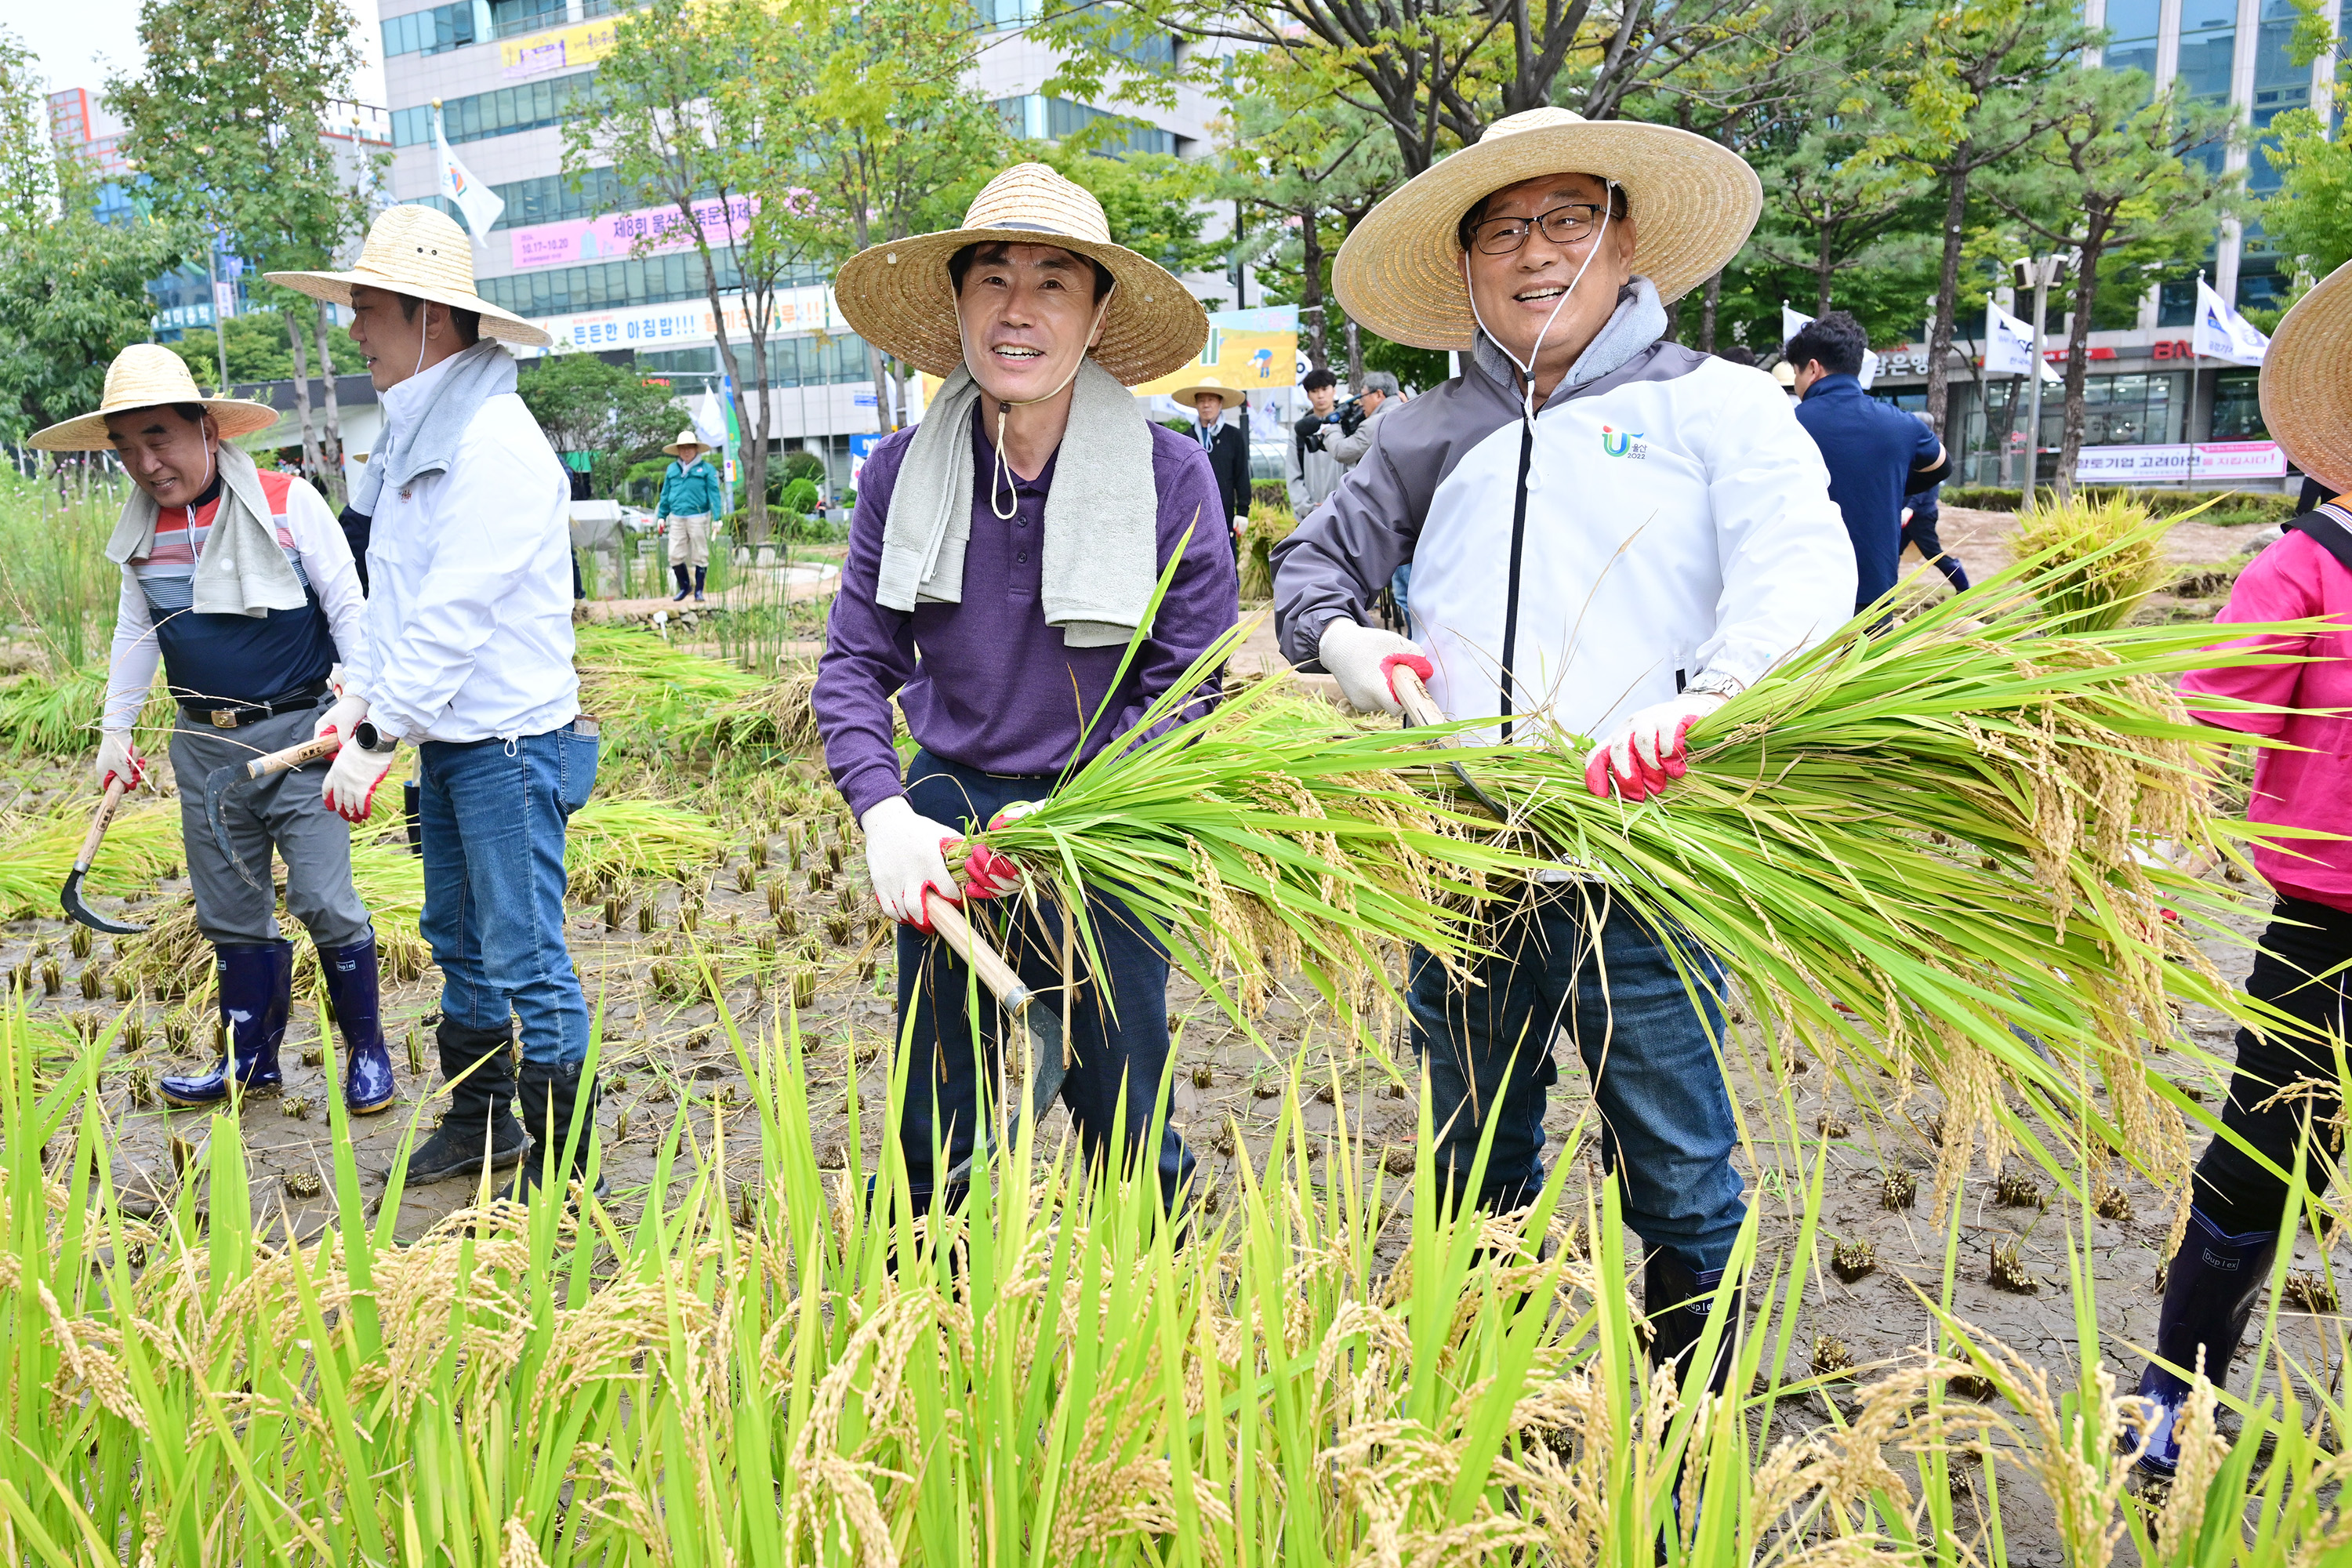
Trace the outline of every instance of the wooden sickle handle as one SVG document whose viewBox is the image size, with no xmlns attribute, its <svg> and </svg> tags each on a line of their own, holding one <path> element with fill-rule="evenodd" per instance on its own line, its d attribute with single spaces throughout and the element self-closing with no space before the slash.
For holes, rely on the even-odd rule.
<svg viewBox="0 0 2352 1568">
<path fill-rule="evenodd" d="M 119 776 L 110 782 L 78 854 L 72 868 L 77 874 L 88 872 L 127 787 Z"/>
<path fill-rule="evenodd" d="M 1441 724 L 1445 721 L 1444 716 L 1431 697 L 1418 673 L 1404 664 L 1399 663 L 1391 667 L 1391 689 L 1402 705 L 1408 721 L 1414 726 Z"/>
<path fill-rule="evenodd" d="M 247 765 L 246 773 L 248 780 L 257 780 L 273 773 L 298 767 L 310 761 L 332 754 L 341 743 L 341 737 L 327 736 L 255 759 Z"/>
<path fill-rule="evenodd" d="M 1018 1014 L 1025 1010 L 1034 996 L 1008 963 L 975 931 L 961 908 L 941 897 L 934 889 L 926 888 L 924 894 L 924 912 L 933 930 L 979 977 L 1008 1012 Z"/>
</svg>

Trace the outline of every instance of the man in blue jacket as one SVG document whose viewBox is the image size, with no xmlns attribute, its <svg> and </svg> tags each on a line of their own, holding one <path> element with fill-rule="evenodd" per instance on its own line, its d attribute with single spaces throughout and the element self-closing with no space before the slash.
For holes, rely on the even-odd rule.
<svg viewBox="0 0 2352 1568">
<path fill-rule="evenodd" d="M 677 441 L 664 449 L 675 458 L 664 477 L 656 518 L 668 521 L 668 560 L 677 588 L 672 602 L 685 601 L 690 592 L 696 603 L 703 602 L 713 516 L 719 510 L 719 477 L 702 457 L 711 449 L 690 428 L 681 431 Z"/>
<path fill-rule="evenodd" d="M 1846 311 L 1827 311 L 1788 341 L 1784 353 L 1795 374 L 1798 420 L 1813 439 L 1830 473 L 1830 497 L 1839 507 L 1853 544 L 1857 566 L 1856 613 L 1875 603 L 1895 585 L 1903 542 L 1905 497 L 1929 489 L 1949 475 L 1949 459 L 1934 431 L 1896 408 L 1870 396 L 1858 380 L 1868 342 L 1859 323 Z"/>
</svg>

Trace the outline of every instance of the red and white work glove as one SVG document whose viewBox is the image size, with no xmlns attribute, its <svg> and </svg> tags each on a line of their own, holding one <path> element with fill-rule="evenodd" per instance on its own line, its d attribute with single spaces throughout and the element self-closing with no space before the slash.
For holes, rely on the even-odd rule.
<svg viewBox="0 0 2352 1568">
<path fill-rule="evenodd" d="M 1685 692 L 1673 700 L 1637 711 L 1612 739 L 1595 747 L 1586 759 L 1585 778 L 1592 795 L 1606 799 L 1612 785 L 1622 798 L 1635 802 L 1663 792 L 1669 781 L 1684 776 L 1687 770 L 1685 736 L 1695 723 L 1721 708 L 1729 698 L 1718 692 Z"/>
<path fill-rule="evenodd" d="M 965 861 L 966 898 L 974 900 L 992 900 L 1012 892 L 1016 889 L 1022 873 L 1017 864 L 992 848 L 983 845 L 974 847 Z M 1034 810 L 1036 803 L 1022 801 L 1010 804 L 989 820 L 989 830 L 1003 827 Z"/>
<path fill-rule="evenodd" d="M 339 694 L 335 701 L 327 708 L 314 726 L 313 739 L 323 739 L 331 734 L 340 742 L 350 740 L 360 723 L 367 715 L 369 705 L 366 700 L 355 695 Z"/>
<path fill-rule="evenodd" d="M 950 903 L 960 902 L 962 897 L 943 858 L 943 848 L 961 841 L 963 835 L 937 821 L 918 815 L 904 795 L 886 799 L 864 813 L 858 821 L 865 837 L 867 868 L 877 901 L 886 916 L 928 933 L 931 928 L 924 907 L 926 891 L 935 890 Z"/>
<path fill-rule="evenodd" d="M 371 812 L 374 795 L 397 757 L 397 746 L 373 752 L 357 744 L 345 743 L 335 752 L 322 788 L 322 797 L 329 808 L 355 826 L 365 822 Z"/>
<path fill-rule="evenodd" d="M 140 788 L 146 777 L 146 760 L 136 751 L 130 730 L 102 731 L 94 773 L 101 793 L 120 778 L 126 791 Z"/>
<path fill-rule="evenodd" d="M 1402 714 L 1402 707 L 1394 691 L 1392 671 L 1399 665 L 1414 669 L 1425 682 L 1433 669 L 1423 647 L 1393 632 L 1368 627 L 1343 615 L 1328 623 L 1319 637 L 1318 659 L 1338 681 L 1350 706 L 1361 712 L 1382 712 L 1394 716 Z"/>
</svg>

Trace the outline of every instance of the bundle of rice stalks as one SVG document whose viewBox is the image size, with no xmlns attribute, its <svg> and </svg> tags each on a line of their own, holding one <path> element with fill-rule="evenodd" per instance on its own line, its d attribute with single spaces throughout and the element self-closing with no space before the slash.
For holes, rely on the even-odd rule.
<svg viewBox="0 0 2352 1568">
<path fill-rule="evenodd" d="M 1298 520 L 1289 511 L 1259 507 L 1252 510 L 1244 534 L 1241 563 L 1239 596 L 1245 601 L 1267 600 L 1273 596 L 1273 583 L 1270 552 L 1274 545 L 1295 531 Z"/>
<path fill-rule="evenodd" d="M 581 679 L 581 709 L 598 717 L 606 748 L 616 753 L 650 752 L 669 747 L 674 731 L 714 710 L 758 694 L 766 682 L 730 663 L 673 647 L 658 635 L 643 627 L 589 624 L 576 627 L 575 667 Z"/>
<path fill-rule="evenodd" d="M 776 677 L 745 696 L 686 716 L 669 731 L 671 742 L 690 751 L 767 748 L 799 750 L 817 744 L 819 737 L 811 699 L 815 682 L 815 669 L 803 664 L 779 670 Z"/>
<path fill-rule="evenodd" d="M 718 852 L 727 835 L 721 824 L 702 814 L 637 798 L 593 799 L 572 816 L 566 842 L 566 868 L 574 886 L 608 883 L 628 876 L 677 876 L 688 868 L 707 865 Z"/>
<path fill-rule="evenodd" d="M 2173 524 L 2207 510 L 2214 501 L 2174 516 L 2152 520 L 2145 507 L 2118 493 L 2095 500 L 2079 492 L 2067 500 L 2042 500 L 2010 540 L 2015 558 L 2037 562 L 2027 584 L 2046 613 L 2060 621 L 2054 628 L 2077 633 L 2107 630 L 2125 624 L 2169 574 L 2164 541 Z"/>
<path fill-rule="evenodd" d="M 2169 684 L 2183 670 L 2266 656 L 2203 652 L 2209 628 L 2146 627 L 2074 633 L 2071 614 L 2037 607 L 2025 589 L 2044 559 L 2032 556 L 1964 599 L 1947 600 L 1884 637 L 1856 625 L 1763 681 L 1694 730 L 1691 773 L 1650 803 L 1594 799 L 1582 782 L 1585 740 L 1528 725 L 1538 743 L 1448 752 L 1509 813 L 1510 829 L 1472 833 L 1485 815 L 1452 787 L 1451 772 L 1400 753 L 1396 737 L 1254 730 L 1246 693 L 1204 721 L 1123 755 L 1106 754 L 1031 816 L 985 837 L 1039 871 L 1052 896 L 1066 900 L 1073 883 L 1149 888 L 1152 910 L 1214 957 L 1279 970 L 1312 897 L 1286 864 L 1262 873 L 1255 841 L 1234 867 L 1193 864 L 1171 846 L 1171 834 L 1212 847 L 1236 831 L 1278 836 L 1310 871 L 1317 816 L 1389 813 L 1427 833 L 1405 849 L 1369 825 L 1329 837 L 1327 863 L 1365 871 L 1391 894 L 1379 924 L 1324 905 L 1369 938 L 1419 941 L 1458 952 L 1482 940 L 1464 896 L 1511 854 L 1579 872 L 1565 895 L 1682 927 L 1720 959 L 1785 1046 L 1800 1038 L 1833 1064 L 1885 1067 L 1906 1094 L 1922 1068 L 1948 1103 L 1939 1194 L 1949 1194 L 1979 1132 L 1994 1163 L 2021 1137 L 2049 1161 L 2001 1093 L 2007 1084 L 2046 1109 L 2062 1107 L 2156 1180 L 2180 1184 L 2188 1163 L 2179 1094 L 2141 1058 L 2146 1044 L 2170 1044 L 2170 998 L 2243 1012 L 2189 935 L 2221 931 L 2225 896 L 2133 854 L 2152 838 L 2231 853 L 2253 830 L 2208 817 L 2200 781 L 2215 733 L 2187 717 Z M 1345 964 L 1369 966 L 1375 940 L 1313 949 L 1326 991 L 1348 990 Z M 1337 798 L 1366 774 L 1380 779 L 1357 805 Z M 2167 928 L 2160 901 L 2189 916 L 2184 930 Z"/>
<path fill-rule="evenodd" d="M 96 798 L 73 796 L 50 814 L 0 822 L 0 908 L 9 919 L 58 913 L 58 895 L 88 829 Z M 167 868 L 180 858 L 180 814 L 175 803 L 151 798 L 120 809 L 83 886 L 87 890 L 112 897 L 151 889 Z"/>
<path fill-rule="evenodd" d="M 61 676 L 36 671 L 18 675 L 0 684 L 0 743 L 12 755 L 76 756 L 96 749 L 108 676 L 103 663 L 66 670 Z M 160 747 L 162 732 L 169 730 L 172 717 L 169 697 L 159 685 L 152 692 L 137 723 Z"/>
</svg>

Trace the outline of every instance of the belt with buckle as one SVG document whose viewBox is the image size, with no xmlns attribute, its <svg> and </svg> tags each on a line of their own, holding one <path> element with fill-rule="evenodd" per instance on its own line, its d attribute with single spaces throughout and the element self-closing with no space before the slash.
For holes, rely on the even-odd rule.
<svg viewBox="0 0 2352 1568">
<path fill-rule="evenodd" d="M 179 706 L 190 721 L 223 730 L 236 729 L 289 712 L 315 709 L 330 691 L 329 683 L 321 679 L 289 696 L 269 703 L 239 703 L 218 707 L 205 707 L 184 700 Z"/>
</svg>

